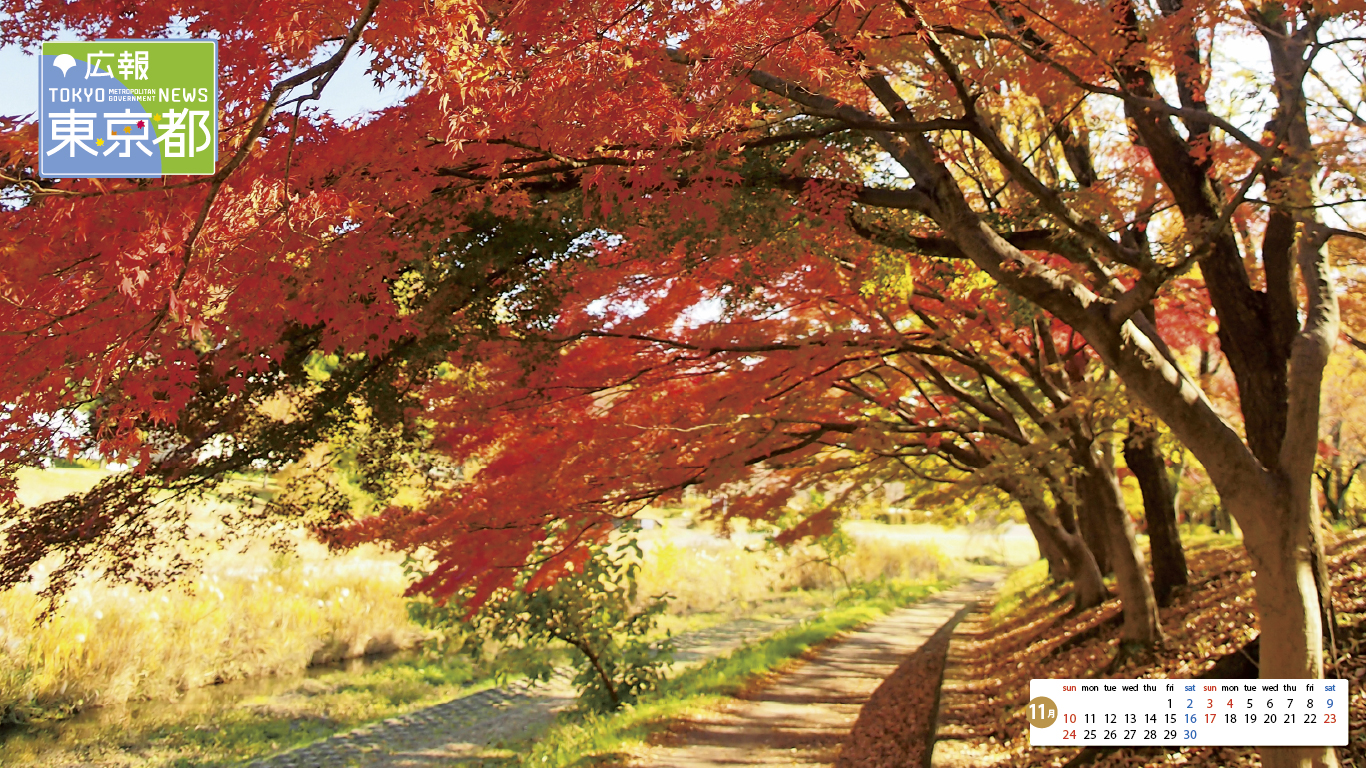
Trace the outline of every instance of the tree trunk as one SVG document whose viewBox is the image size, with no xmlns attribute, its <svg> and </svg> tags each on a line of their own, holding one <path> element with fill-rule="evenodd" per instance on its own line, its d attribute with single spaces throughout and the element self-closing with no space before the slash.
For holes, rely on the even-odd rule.
<svg viewBox="0 0 1366 768">
<path fill-rule="evenodd" d="M 1095 453 L 1106 451 L 1104 442 L 1094 450 L 1082 436 L 1073 437 L 1074 462 L 1084 470 L 1078 481 L 1087 511 L 1102 524 L 1123 605 L 1124 621 L 1121 636 L 1125 641 L 1151 645 L 1161 642 L 1162 635 L 1155 597 L 1147 576 L 1145 563 L 1137 542 L 1133 524 L 1125 508 L 1117 481 L 1108 461 Z"/>
<path fill-rule="evenodd" d="M 1270 499 L 1246 499 L 1243 503 L 1257 505 L 1256 518 L 1275 522 L 1268 526 L 1244 526 L 1246 546 L 1255 568 L 1254 584 L 1263 633 L 1261 637 L 1260 678 L 1314 678 L 1323 676 L 1322 651 L 1323 630 L 1315 572 L 1314 547 L 1309 524 L 1282 493 Z M 1260 747 L 1263 764 L 1272 768 L 1337 766 L 1331 747 Z"/>
<path fill-rule="evenodd" d="M 1052 531 L 1047 529 L 1047 524 L 1026 510 L 1025 518 L 1038 545 L 1041 557 L 1048 562 L 1049 577 L 1055 583 L 1061 584 L 1071 579 L 1071 569 L 1061 547 Z"/>
<path fill-rule="evenodd" d="M 1101 526 L 1095 522 L 1094 516 L 1087 513 L 1085 504 L 1077 505 L 1077 485 L 1074 478 L 1067 476 L 1060 480 L 1049 473 L 1048 483 L 1057 511 L 1057 517 L 1066 533 L 1077 536 L 1102 577 L 1110 573 L 1110 561 Z"/>
<path fill-rule="evenodd" d="M 1317 476 L 1319 480 L 1323 497 L 1331 519 L 1335 522 L 1339 522 L 1342 516 L 1340 508 L 1340 496 L 1334 494 L 1336 483 L 1331 469 L 1320 470 Z"/>
<path fill-rule="evenodd" d="M 1069 533 L 1075 534 L 1079 533 L 1073 497 L 1069 497 L 1057 479 L 1050 473 L 1048 480 L 1049 489 L 1053 497 L 1058 518 L 1064 529 Z M 1072 487 L 1070 477 L 1067 486 L 1069 491 Z"/>
<path fill-rule="evenodd" d="M 1332 481 L 1323 483 L 1324 496 L 1333 520 L 1338 521 L 1341 516 L 1340 508 L 1343 495 L 1341 479 L 1342 464 L 1341 443 L 1342 430 L 1344 419 L 1337 419 L 1331 431 L 1330 435 L 1333 452 L 1327 474 Z"/>
<path fill-rule="evenodd" d="M 1074 585 L 1074 610 L 1082 610 L 1099 605 L 1109 598 L 1096 562 L 1085 542 L 1079 535 L 1069 532 L 1049 512 L 1043 502 L 1032 494 L 1020 490 L 1005 482 L 1000 486 L 1019 501 L 1036 536 L 1041 536 L 1039 548 L 1043 549 L 1045 539 L 1051 540 L 1048 546 L 1059 551 L 1065 560 Z"/>
<path fill-rule="evenodd" d="M 1084 481 L 1078 480 L 1072 483 L 1080 503 L 1073 508 L 1077 522 L 1078 531 L 1093 556 L 1102 575 L 1111 575 L 1114 570 L 1113 559 L 1108 542 L 1104 522 L 1099 511 L 1084 489 Z"/>
<path fill-rule="evenodd" d="M 1059 527 L 1058 544 L 1062 549 L 1073 574 L 1073 582 L 1075 591 L 1074 610 L 1083 610 L 1099 605 L 1107 600 L 1110 596 L 1104 584 L 1103 579 L 1092 553 L 1081 537 L 1064 531 Z"/>
<path fill-rule="evenodd" d="M 1287 139 L 1261 174 L 1269 185 L 1286 186 L 1285 206 L 1274 208 L 1262 243 L 1266 292 L 1253 289 L 1236 244 L 1212 243 L 1199 265 L 1218 317 L 1220 345 L 1234 371 L 1246 433 L 1241 435 L 1217 411 L 1201 389 L 1176 363 L 1156 329 L 1130 305 L 1144 294 L 1128 292 L 1110 304 L 1089 287 L 1031 257 L 992 229 L 973 207 L 925 133 L 875 136 L 924 193 L 911 203 L 934 219 L 954 245 L 1002 286 L 1034 302 L 1077 331 L 1135 395 L 1173 430 L 1204 466 L 1221 495 L 1268 564 L 1257 575 L 1265 651 L 1263 676 L 1314 677 L 1322 672 L 1322 629 L 1315 591 L 1318 585 L 1311 497 L 1322 372 L 1338 333 L 1338 309 L 1325 242 L 1331 233 L 1316 217 L 1316 153 L 1307 122 L 1303 84 L 1308 41 L 1318 26 L 1306 25 L 1309 35 L 1291 34 L 1279 20 L 1263 28 L 1275 74 L 1276 121 Z M 1220 221 L 1224 195 L 1205 181 L 1202 165 L 1165 114 L 1150 113 L 1144 104 L 1125 101 L 1156 166 L 1184 217 L 1192 221 Z M 1262 748 L 1264 767 L 1337 766 L 1333 747 Z M 899 94 L 881 78 L 869 77 L 870 89 L 895 120 L 916 119 Z M 1116 562 L 1122 587 L 1132 590 L 1137 582 L 1151 594 L 1146 578 L 1126 578 L 1133 565 Z M 978 126 L 1001 158 L 1010 156 L 978 117 Z M 1137 13 L 1130 4 L 1125 17 L 1137 28 Z M 1012 175 L 1028 180 L 1028 168 Z"/>
<path fill-rule="evenodd" d="M 1179 524 L 1185 515 L 1182 510 L 1180 502 L 1181 486 L 1187 463 L 1187 453 L 1182 449 L 1180 461 L 1168 474 L 1169 502 L 1175 519 Z"/>
<path fill-rule="evenodd" d="M 1129 469 L 1134 473 L 1141 490 L 1153 562 L 1153 591 L 1158 605 L 1164 607 L 1170 605 L 1174 590 L 1188 585 L 1188 569 L 1182 548 L 1164 460 L 1157 446 L 1155 429 L 1131 422 L 1129 433 L 1124 442 L 1124 456 Z"/>
<path fill-rule="evenodd" d="M 1342 522 L 1347 518 L 1346 511 L 1347 495 L 1357 473 L 1363 465 L 1363 461 L 1357 461 L 1348 469 L 1341 453 L 1343 419 L 1338 419 L 1330 432 L 1331 443 L 1334 450 L 1328 466 L 1317 473 L 1326 505 L 1334 522 Z"/>
</svg>

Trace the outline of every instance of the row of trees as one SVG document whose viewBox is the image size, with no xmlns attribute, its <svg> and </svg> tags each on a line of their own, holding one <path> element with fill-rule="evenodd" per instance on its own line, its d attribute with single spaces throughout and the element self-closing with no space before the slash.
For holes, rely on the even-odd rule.
<svg viewBox="0 0 1366 768">
<path fill-rule="evenodd" d="M 113 38 L 157 36 L 174 27 L 220 38 L 223 161 L 213 177 L 159 182 L 37 179 L 35 124 L 10 118 L 0 128 L 5 199 L 0 286 L 0 461 L 6 510 L 0 584 L 21 583 L 41 558 L 59 556 L 49 595 L 86 567 L 149 582 L 187 567 L 165 543 L 184 528 L 182 498 L 214 490 L 230 472 L 297 466 L 321 444 L 347 445 L 371 493 L 383 498 L 400 478 L 443 477 L 431 457 L 469 469 L 468 482 L 435 481 L 427 504 L 353 520 L 346 495 L 308 482 L 250 523 L 299 518 L 339 543 L 373 538 L 433 552 L 438 565 L 416 588 L 477 603 L 514 582 L 532 590 L 573 569 L 620 517 L 688 487 L 728 499 L 723 514 L 776 520 L 790 539 L 824 531 L 852 499 L 893 478 L 1010 495 L 1083 606 L 1102 599 L 1101 572 L 1115 571 L 1129 641 L 1160 641 L 1156 612 L 1185 574 L 1157 439 L 1159 421 L 1197 459 L 1242 529 L 1255 567 L 1266 677 L 1321 677 L 1326 591 L 1315 477 L 1323 371 L 1351 304 L 1339 305 L 1330 254 L 1351 261 L 1366 238 L 1350 221 L 1362 191 L 1362 2 L 1242 3 L 1116 0 L 987 0 L 966 3 L 606 0 L 542 3 L 388 0 L 256 4 L 249 13 L 210 2 L 94 2 L 5 2 L 0 27 L 7 40 L 30 43 L 60 27 Z M 54 454 L 94 453 L 135 466 L 82 496 L 22 510 L 13 497 L 13 471 Z M 376 78 L 414 90 L 401 105 L 350 126 L 298 111 L 360 47 Z M 1114 473 L 1117 439 L 1142 491 L 1158 581 L 1151 585 Z M 1336 764 L 1328 747 L 1266 748 L 1266 766 Z M 833 502 L 805 516 L 786 503 L 802 488 L 825 488 Z"/>
</svg>

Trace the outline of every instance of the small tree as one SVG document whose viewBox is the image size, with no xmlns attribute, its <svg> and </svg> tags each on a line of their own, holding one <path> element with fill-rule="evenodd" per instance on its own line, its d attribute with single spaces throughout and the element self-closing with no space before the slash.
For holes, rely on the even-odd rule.
<svg viewBox="0 0 1366 768">
<path fill-rule="evenodd" d="M 635 539 L 615 545 L 597 545 L 589 549 L 588 557 L 552 584 L 536 586 L 529 574 L 519 579 L 516 588 L 499 590 L 466 621 L 476 651 L 489 639 L 530 650 L 524 669 L 532 679 L 547 680 L 554 671 L 553 658 L 542 651 L 557 641 L 573 647 L 577 674 L 573 682 L 579 691 L 581 705 L 596 711 L 610 711 L 632 702 L 659 683 L 673 650 L 671 639 L 655 642 L 645 640 L 667 605 L 667 596 L 654 596 L 638 602 L 636 581 L 643 553 Z"/>
</svg>

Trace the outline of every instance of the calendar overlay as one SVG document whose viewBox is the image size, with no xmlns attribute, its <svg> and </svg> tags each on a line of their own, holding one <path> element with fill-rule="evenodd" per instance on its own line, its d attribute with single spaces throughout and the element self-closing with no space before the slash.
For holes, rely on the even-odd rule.
<svg viewBox="0 0 1366 768">
<path fill-rule="evenodd" d="M 1030 702 L 1026 705 L 1031 746 L 1346 746 L 1348 737 L 1348 684 L 1336 679 L 1229 679 L 1225 680 L 1153 679 L 1033 679 L 1030 686 Z"/>
</svg>

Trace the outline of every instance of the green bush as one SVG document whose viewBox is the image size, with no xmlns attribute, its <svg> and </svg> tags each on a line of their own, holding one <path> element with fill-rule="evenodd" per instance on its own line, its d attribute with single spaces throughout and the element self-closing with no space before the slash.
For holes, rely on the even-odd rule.
<svg viewBox="0 0 1366 768">
<path fill-rule="evenodd" d="M 645 639 L 667 607 L 667 595 L 638 601 L 636 583 L 642 558 L 639 545 L 633 539 L 611 546 L 595 546 L 583 565 L 559 578 L 553 585 L 527 590 L 527 576 L 523 576 L 515 588 L 499 590 L 465 622 L 470 646 L 477 652 L 491 639 L 506 648 L 516 648 L 522 670 L 533 679 L 547 679 L 554 671 L 554 655 L 544 652 L 560 643 L 571 647 L 581 707 L 595 711 L 611 711 L 633 702 L 643 693 L 658 686 L 673 650 L 670 639 L 651 643 Z"/>
</svg>

